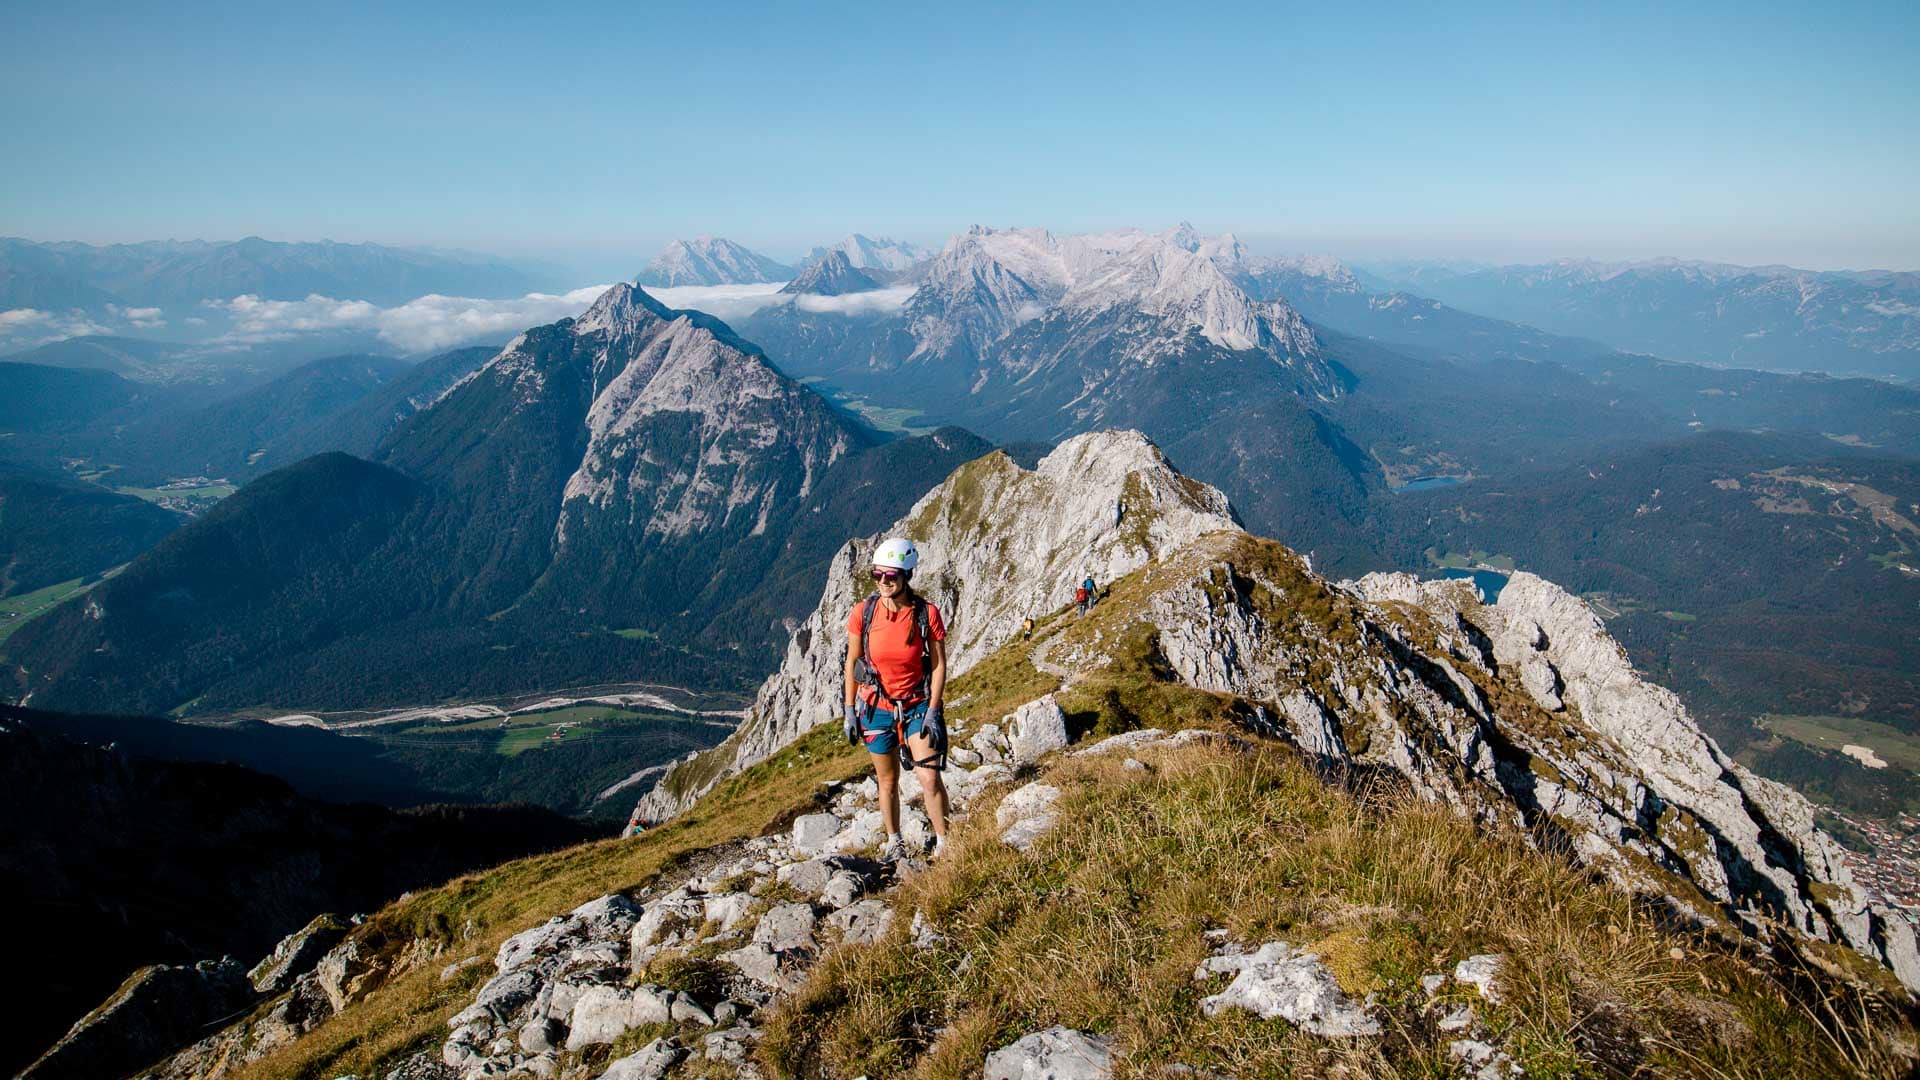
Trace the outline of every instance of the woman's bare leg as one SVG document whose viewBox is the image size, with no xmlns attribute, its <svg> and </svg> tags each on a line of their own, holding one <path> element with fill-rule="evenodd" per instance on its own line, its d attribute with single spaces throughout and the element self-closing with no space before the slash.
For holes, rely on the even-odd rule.
<svg viewBox="0 0 1920 1080">
<path fill-rule="evenodd" d="M 900 767 L 895 755 L 891 753 L 881 754 L 873 752 L 872 757 L 878 791 L 878 803 L 887 837 L 899 836 L 900 832 L 900 815 L 898 795 L 898 786 Z"/>
<path fill-rule="evenodd" d="M 944 839 L 947 827 L 948 794 L 944 785 L 942 772 L 931 768 L 915 768 L 915 774 L 920 783 L 926 809 L 936 837 Z M 907 744 L 915 761 L 922 760 L 933 756 L 930 739 L 925 733 L 908 737 Z"/>
</svg>

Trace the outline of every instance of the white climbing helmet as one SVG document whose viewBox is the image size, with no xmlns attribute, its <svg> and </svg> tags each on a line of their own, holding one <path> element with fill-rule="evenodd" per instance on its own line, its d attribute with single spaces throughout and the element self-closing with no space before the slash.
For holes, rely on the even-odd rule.
<svg viewBox="0 0 1920 1080">
<path fill-rule="evenodd" d="M 911 540 L 899 537 L 886 539 L 875 549 L 872 560 L 874 566 L 910 571 L 916 567 L 919 560 L 919 553 Z"/>
</svg>

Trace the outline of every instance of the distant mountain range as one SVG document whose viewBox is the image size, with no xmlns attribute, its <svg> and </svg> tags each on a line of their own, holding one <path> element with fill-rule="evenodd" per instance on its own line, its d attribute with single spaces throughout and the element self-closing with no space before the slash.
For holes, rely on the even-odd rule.
<svg viewBox="0 0 1920 1080">
<path fill-rule="evenodd" d="M 834 249 L 810 264 L 799 275 L 780 290 L 784 294 L 836 296 L 879 289 L 882 283 L 870 273 L 854 267 L 845 251 Z"/>
<path fill-rule="evenodd" d="M 689 240 L 673 240 L 633 279 L 636 285 L 658 287 L 705 286 L 728 284 L 756 284 L 788 281 L 794 276 L 794 269 L 724 238 L 702 236 Z"/>
<path fill-rule="evenodd" d="M 390 306 L 431 293 L 491 298 L 523 295 L 546 284 L 538 276 L 513 265 L 484 256 L 327 241 L 287 243 L 251 237 L 236 241 L 159 241 L 98 247 L 74 242 L 45 243 L 0 237 L 0 310 L 30 308 L 44 310 L 156 307 L 164 309 L 191 308 L 201 301 L 249 294 L 268 300 L 301 300 L 313 294 Z"/>
<path fill-rule="evenodd" d="M 1752 267 L 1663 259 L 1631 263 L 1603 263 L 1585 260 L 1473 269 L 1445 266 L 1400 266 L 1381 271 L 1391 284 L 1474 312 L 1532 324 L 1557 333 L 1579 335 L 1664 358 L 1750 368 L 1864 374 L 1920 379 L 1920 272 L 1815 272 L 1779 266 Z"/>
</svg>

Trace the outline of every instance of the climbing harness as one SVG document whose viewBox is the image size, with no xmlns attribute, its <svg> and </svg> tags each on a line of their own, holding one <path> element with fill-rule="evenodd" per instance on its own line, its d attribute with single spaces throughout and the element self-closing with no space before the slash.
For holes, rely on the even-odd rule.
<svg viewBox="0 0 1920 1080">
<path fill-rule="evenodd" d="M 916 595 L 913 601 L 913 626 L 908 639 L 910 645 L 917 639 L 921 646 L 922 679 L 908 697 L 898 698 L 888 693 L 877 671 L 869 661 L 869 632 L 879 601 L 878 595 L 871 595 L 863 602 L 860 641 L 860 653 L 855 665 L 855 681 L 857 685 L 871 687 L 875 693 L 875 699 L 860 698 L 863 724 L 877 706 L 877 698 L 884 698 L 891 705 L 899 738 L 902 761 L 913 768 L 930 768 L 940 772 L 946 768 L 948 746 L 943 723 L 933 737 L 932 754 L 924 760 L 912 758 L 906 739 L 905 726 L 906 711 L 909 706 L 929 699 L 933 663 L 929 620 L 926 601 Z"/>
</svg>

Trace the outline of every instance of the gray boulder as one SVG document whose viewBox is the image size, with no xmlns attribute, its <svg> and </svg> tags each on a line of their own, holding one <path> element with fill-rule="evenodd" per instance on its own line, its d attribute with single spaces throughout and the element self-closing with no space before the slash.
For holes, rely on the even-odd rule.
<svg viewBox="0 0 1920 1080">
<path fill-rule="evenodd" d="M 805 903 L 786 903 L 774 906 L 761 919 L 752 936 L 753 941 L 767 946 L 775 952 L 814 947 L 813 931 L 817 920 L 812 907 Z"/>
<path fill-rule="evenodd" d="M 1341 991 L 1331 972 L 1311 953 L 1295 954 L 1286 942 L 1273 942 L 1252 953 L 1214 957 L 1203 963 L 1196 976 L 1235 971 L 1236 977 L 1225 990 L 1202 1001 L 1202 1010 L 1210 1017 L 1230 1008 L 1243 1008 L 1265 1019 L 1281 1018 L 1321 1037 L 1379 1035 L 1381 1025 Z"/>
<path fill-rule="evenodd" d="M 1001 839 L 1011 847 L 1024 851 L 1053 825 L 1055 818 L 1054 804 L 1061 793 L 1059 788 L 1035 781 L 1009 793 L 1001 802 L 996 811 L 996 821 L 1001 829 Z"/>
<path fill-rule="evenodd" d="M 660 1080 L 687 1055 L 687 1051 L 669 1038 L 661 1038 L 649 1043 L 638 1052 L 614 1062 L 602 1074 L 602 1080 Z"/>
<path fill-rule="evenodd" d="M 247 974 L 255 991 L 264 996 L 274 996 L 289 989 L 297 978 L 311 970 L 327 952 L 343 940 L 351 928 L 347 922 L 332 914 L 324 914 L 316 917 L 304 927 L 283 939 Z"/>
<path fill-rule="evenodd" d="M 1105 1080 L 1112 1075 L 1110 1040 L 1107 1036 L 1091 1035 L 1061 1026 L 1056 1026 L 1026 1036 L 989 1054 L 984 1063 L 984 1080 Z"/>
<path fill-rule="evenodd" d="M 1064 714 L 1051 693 L 1022 706 L 1003 721 L 1008 726 L 1011 755 L 1016 763 L 1024 765 L 1036 763 L 1044 754 L 1066 747 L 1069 741 Z"/>
</svg>

